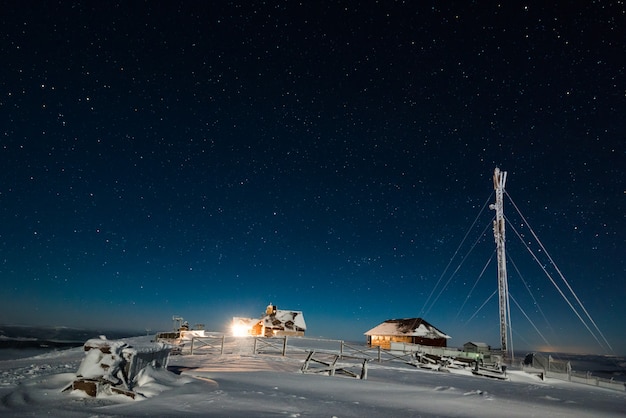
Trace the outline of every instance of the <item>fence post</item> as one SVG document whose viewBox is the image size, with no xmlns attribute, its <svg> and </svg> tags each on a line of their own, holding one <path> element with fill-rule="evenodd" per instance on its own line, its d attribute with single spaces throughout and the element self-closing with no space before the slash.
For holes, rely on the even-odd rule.
<svg viewBox="0 0 626 418">
<path fill-rule="evenodd" d="M 193 350 L 195 337 L 192 337 L 191 342 L 190 355 L 193 355 Z"/>
<path fill-rule="evenodd" d="M 340 358 L 344 359 L 343 358 L 344 344 L 344 341 L 342 340 L 340 340 Z"/>
<path fill-rule="evenodd" d="M 367 378 L 367 369 L 369 360 L 365 359 L 363 360 L 362 371 L 360 377 L 362 380 L 366 380 Z"/>
<path fill-rule="evenodd" d="M 258 337 L 252 337 L 254 338 L 253 353 L 255 356 L 257 353 L 257 343 Z"/>
<path fill-rule="evenodd" d="M 551 362 L 552 364 L 552 357 L 550 354 L 548 357 L 548 370 L 551 371 L 552 371 L 552 367 L 550 366 L 552 366 Z"/>
<path fill-rule="evenodd" d="M 288 336 L 285 335 L 284 338 L 282 354 L 282 356 L 284 356 L 286 355 L 286 351 Z"/>
<path fill-rule="evenodd" d="M 223 335 L 222 334 L 221 349 L 220 354 L 223 355 L 224 353 L 225 337 L 227 336 Z"/>
<path fill-rule="evenodd" d="M 380 364 L 381 360 L 381 347 L 379 344 L 378 349 L 378 361 Z"/>
</svg>

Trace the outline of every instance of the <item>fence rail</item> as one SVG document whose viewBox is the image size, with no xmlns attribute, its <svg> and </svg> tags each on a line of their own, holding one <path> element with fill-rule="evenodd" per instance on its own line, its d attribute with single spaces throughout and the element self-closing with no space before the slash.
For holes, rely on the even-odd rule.
<svg viewBox="0 0 626 418">
<path fill-rule="evenodd" d="M 284 357 L 286 354 L 288 337 L 286 336 L 282 338 L 254 338 L 253 354 L 280 354 Z"/>
<path fill-rule="evenodd" d="M 215 337 L 194 337 L 191 339 L 190 350 L 190 354 L 193 355 L 195 348 L 196 352 L 201 349 L 203 354 L 213 353 L 216 354 L 224 354 L 224 350 L 226 335 Z"/>
<path fill-rule="evenodd" d="M 341 356 L 337 354 L 318 354 L 315 350 L 311 350 L 308 354 L 301 368 L 302 373 L 323 373 L 332 376 L 338 374 L 342 374 L 347 376 L 364 380 L 367 379 L 367 366 L 369 359 L 365 358 L 346 356 Z M 361 372 L 352 371 L 359 368 Z M 342 359 L 342 363 L 337 362 Z"/>
<path fill-rule="evenodd" d="M 555 360 L 549 354 L 547 357 L 539 354 L 531 354 L 525 360 L 522 369 L 531 373 L 538 374 L 543 378 L 553 378 L 561 380 L 584 384 L 601 387 L 614 390 L 626 391 L 626 382 L 616 381 L 613 379 L 608 379 L 592 375 L 591 372 L 582 372 L 572 370 L 571 361 Z"/>
</svg>

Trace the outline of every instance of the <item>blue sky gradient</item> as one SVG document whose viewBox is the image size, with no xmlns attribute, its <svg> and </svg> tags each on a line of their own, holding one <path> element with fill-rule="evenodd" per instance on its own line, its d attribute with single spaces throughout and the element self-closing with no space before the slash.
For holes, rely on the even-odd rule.
<svg viewBox="0 0 626 418">
<path fill-rule="evenodd" d="M 480 215 L 468 241 L 477 245 L 472 251 L 458 246 L 493 191 L 492 174 L 496 165 L 508 172 L 507 190 L 617 353 L 626 354 L 624 269 L 626 126 L 624 5 L 617 2 L 535 6 L 385 2 L 244 3 L 220 2 L 71 2 L 13 5 L 2 14 L 0 98 L 2 178 L 0 182 L 0 323 L 168 330 L 173 314 L 221 331 L 233 316 L 259 316 L 268 303 L 304 312 L 309 335 L 362 341 L 363 333 L 386 319 L 421 316 L 451 336 L 452 347 L 473 339 L 499 345 L 497 298 L 480 307 L 497 286 L 494 260 L 469 294 L 494 250 L 489 209 Z M 509 265 L 511 292 L 551 346 L 571 351 L 612 352 L 588 333 L 510 231 L 508 251 L 534 294 L 534 301 Z M 522 313 L 512 309 L 515 347 L 531 349 L 545 345 Z M 451 259 L 451 274 L 465 255 L 469 255 L 431 309 L 424 306 Z M 505 214 L 529 238 L 529 231 L 507 202 Z"/>
</svg>

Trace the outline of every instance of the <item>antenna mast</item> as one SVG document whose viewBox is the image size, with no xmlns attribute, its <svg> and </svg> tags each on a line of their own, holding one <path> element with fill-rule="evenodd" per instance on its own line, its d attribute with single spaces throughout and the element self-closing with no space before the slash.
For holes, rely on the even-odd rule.
<svg viewBox="0 0 626 418">
<path fill-rule="evenodd" d="M 494 236 L 497 250 L 498 272 L 498 282 L 500 322 L 501 349 L 505 357 L 508 351 L 507 336 L 507 326 L 510 322 L 510 317 L 508 287 L 506 264 L 505 237 L 505 222 L 503 210 L 503 197 L 507 174 L 507 171 L 502 172 L 497 166 L 494 171 L 493 179 L 496 199 L 495 203 L 490 205 L 490 209 L 495 210 L 496 214 L 493 226 Z"/>
</svg>

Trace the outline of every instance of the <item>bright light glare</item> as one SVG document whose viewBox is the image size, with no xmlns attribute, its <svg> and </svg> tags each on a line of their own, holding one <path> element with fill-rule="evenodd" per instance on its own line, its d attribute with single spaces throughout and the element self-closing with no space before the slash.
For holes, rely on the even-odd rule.
<svg viewBox="0 0 626 418">
<path fill-rule="evenodd" d="M 238 337 L 248 336 L 249 334 L 250 327 L 244 324 L 233 324 L 231 328 L 232 335 Z"/>
</svg>

